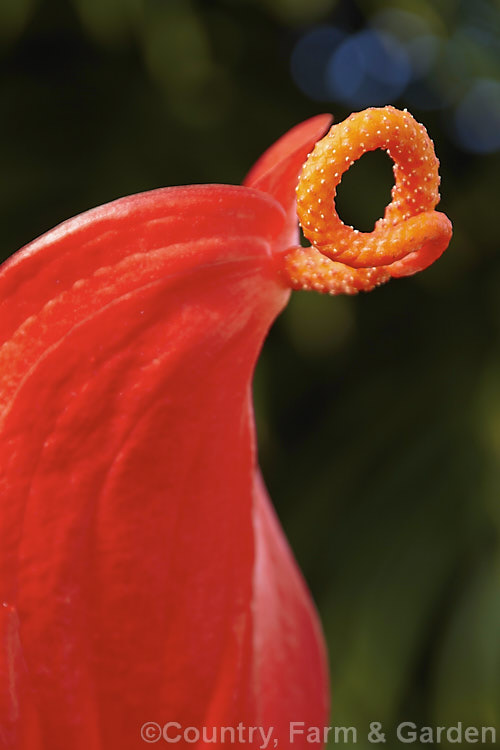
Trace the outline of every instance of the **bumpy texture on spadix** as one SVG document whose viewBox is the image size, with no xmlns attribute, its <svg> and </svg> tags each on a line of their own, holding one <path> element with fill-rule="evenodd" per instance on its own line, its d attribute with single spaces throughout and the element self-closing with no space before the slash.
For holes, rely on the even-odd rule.
<svg viewBox="0 0 500 750">
<path fill-rule="evenodd" d="M 294 289 L 312 289 L 322 292 L 352 294 L 360 290 L 369 290 L 391 278 L 411 275 L 427 267 L 443 253 L 449 243 L 452 231 L 450 221 L 445 215 L 434 210 L 439 200 L 439 164 L 431 141 L 423 125 L 417 123 L 409 113 L 388 106 L 383 108 L 373 108 L 353 114 L 340 124 L 333 125 L 329 133 L 318 143 L 305 163 L 297 189 L 297 211 L 305 236 L 313 245 L 308 248 L 296 248 L 286 257 L 286 271 Z M 340 219 L 335 209 L 336 190 L 344 173 L 365 153 L 379 148 L 385 150 L 394 162 L 395 183 L 392 192 L 392 201 L 372 232 L 366 233 L 345 225 Z"/>
</svg>

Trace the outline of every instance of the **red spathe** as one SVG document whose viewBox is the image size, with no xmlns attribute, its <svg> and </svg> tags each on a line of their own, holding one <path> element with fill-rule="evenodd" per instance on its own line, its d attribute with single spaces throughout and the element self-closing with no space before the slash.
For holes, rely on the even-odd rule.
<svg viewBox="0 0 500 750">
<path fill-rule="evenodd" d="M 0 271 L 0 498 L 0 626 L 2 637 L 0 703 L 0 747 L 14 750 L 126 750 L 146 746 L 139 734 L 142 723 L 175 721 L 184 726 L 273 726 L 281 747 L 288 747 L 288 722 L 326 723 L 328 694 L 323 645 L 314 610 L 258 476 L 250 385 L 256 360 L 269 326 L 285 305 L 290 291 L 280 275 L 280 256 L 296 239 L 293 191 L 302 162 L 329 122 L 318 117 L 291 132 L 261 159 L 243 187 L 212 185 L 164 189 L 119 200 L 70 220 L 16 254 Z"/>
</svg>

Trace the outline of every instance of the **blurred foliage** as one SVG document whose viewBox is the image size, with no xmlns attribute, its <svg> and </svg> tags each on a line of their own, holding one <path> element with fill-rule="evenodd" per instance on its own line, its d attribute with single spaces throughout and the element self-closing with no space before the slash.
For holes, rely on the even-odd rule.
<svg viewBox="0 0 500 750">
<path fill-rule="evenodd" d="M 164 185 L 198 182 L 239 182 L 255 158 L 289 126 L 321 110 L 331 109 L 339 121 L 350 112 L 347 103 L 327 94 L 320 107 L 293 81 L 291 59 L 301 39 L 319 24 L 338 29 L 349 43 L 378 16 L 397 24 L 400 46 L 411 42 L 395 11 L 413 14 L 412 24 L 423 24 L 442 42 L 425 69 L 438 106 L 411 109 L 429 128 L 442 163 L 442 208 L 454 221 L 455 235 L 451 248 L 433 268 L 415 278 L 393 282 L 368 296 L 332 299 L 298 292 L 272 331 L 257 371 L 255 387 L 261 463 L 272 497 L 321 612 L 331 656 L 334 724 L 356 724 L 363 738 L 368 721 L 382 721 L 387 728 L 401 720 L 427 724 L 462 722 L 476 726 L 500 723 L 500 251 L 495 217 L 500 156 L 481 111 L 457 122 L 484 139 L 491 153 L 476 153 L 459 139 L 452 117 L 476 83 L 487 79 L 491 107 L 500 77 L 500 3 L 431 0 L 237 0 L 2 0 L 0 7 L 0 121 L 2 257 L 65 218 L 119 196 Z M 387 199 L 391 182 L 384 159 L 364 157 L 338 195 L 342 217 L 370 229 Z M 411 86 L 386 103 L 406 106 Z M 423 61 L 421 45 L 413 59 Z"/>
</svg>

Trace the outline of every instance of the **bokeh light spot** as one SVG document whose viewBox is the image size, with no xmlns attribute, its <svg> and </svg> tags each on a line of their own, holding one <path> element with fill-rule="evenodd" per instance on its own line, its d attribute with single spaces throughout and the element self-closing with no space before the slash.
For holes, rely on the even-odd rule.
<svg viewBox="0 0 500 750">
<path fill-rule="evenodd" d="M 432 34 L 426 34 L 415 37 L 406 44 L 406 50 L 411 62 L 414 78 L 420 78 L 428 74 L 432 69 L 435 64 L 439 54 L 441 44 L 441 40 L 436 36 Z"/>
<path fill-rule="evenodd" d="M 411 78 L 412 70 L 409 58 L 402 44 L 391 34 L 366 29 L 346 39 L 332 57 L 327 68 L 327 79 L 332 96 L 352 106 L 364 107 L 384 104 L 397 98 L 401 95 Z"/>
<path fill-rule="evenodd" d="M 493 79 L 478 79 L 456 108 L 454 119 L 454 134 L 460 146 L 471 152 L 481 154 L 489 153 L 500 150 L 500 82 Z"/>
<path fill-rule="evenodd" d="M 324 25 L 313 28 L 298 40 L 292 52 L 290 64 L 292 77 L 295 83 L 302 92 L 311 98 L 318 101 L 326 101 L 331 99 L 326 80 L 325 73 L 328 62 L 340 43 L 346 35 L 335 27 L 330 25 Z"/>
</svg>

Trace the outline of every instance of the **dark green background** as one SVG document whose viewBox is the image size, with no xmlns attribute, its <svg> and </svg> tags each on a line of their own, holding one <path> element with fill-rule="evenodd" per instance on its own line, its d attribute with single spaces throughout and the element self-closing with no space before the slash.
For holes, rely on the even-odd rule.
<svg viewBox="0 0 500 750">
<path fill-rule="evenodd" d="M 414 278 L 393 282 L 368 295 L 335 299 L 297 292 L 273 329 L 260 360 L 255 385 L 261 467 L 284 526 L 319 607 L 329 646 L 333 687 L 333 723 L 357 725 L 362 740 L 369 721 L 381 721 L 389 732 L 387 747 L 397 747 L 389 728 L 399 721 L 500 726 L 500 251 L 498 237 L 499 152 L 476 156 L 460 148 L 452 130 L 453 107 L 477 76 L 500 81 L 500 4 L 492 0 L 475 6 L 489 15 L 488 29 L 499 44 L 486 45 L 480 34 L 470 34 L 462 45 L 460 31 L 479 21 L 470 18 L 470 5 L 453 0 L 368 0 L 355 3 L 330 0 L 223 0 L 188 2 L 169 0 L 0 0 L 0 173 L 1 255 L 5 256 L 62 220 L 88 208 L 123 195 L 161 186 L 199 182 L 239 182 L 256 157 L 291 125 L 321 111 L 332 111 L 339 121 L 351 110 L 335 100 L 315 102 L 299 90 L 290 75 L 290 57 L 297 40 L 317 23 L 338 24 L 349 34 L 364 28 L 375 10 L 398 6 L 430 20 L 454 55 L 439 57 L 431 74 L 448 105 L 431 111 L 411 110 L 433 136 L 442 165 L 442 209 L 451 217 L 456 232 L 449 251 L 433 268 Z M 368 230 L 388 200 L 392 176 L 385 159 L 365 157 L 346 179 L 338 196 L 341 215 L 351 223 Z M 404 96 L 386 103 L 407 107 Z"/>
</svg>

